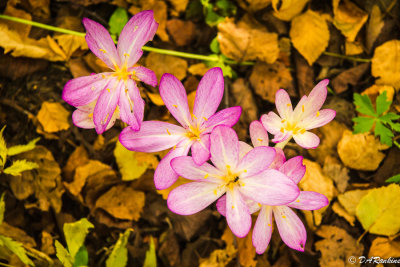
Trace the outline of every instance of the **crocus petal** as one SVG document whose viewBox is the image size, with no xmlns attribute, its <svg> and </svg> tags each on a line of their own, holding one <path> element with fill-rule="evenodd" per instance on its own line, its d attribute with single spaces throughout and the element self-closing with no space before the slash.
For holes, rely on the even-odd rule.
<svg viewBox="0 0 400 267">
<path fill-rule="evenodd" d="M 269 140 L 268 133 L 263 126 L 260 121 L 253 121 L 250 125 L 249 130 L 250 132 L 250 136 L 252 143 L 254 147 L 261 146 L 269 146 Z"/>
<path fill-rule="evenodd" d="M 221 183 L 220 177 L 224 175 L 223 173 L 210 164 L 206 162 L 200 166 L 199 166 L 194 162 L 192 157 L 186 156 L 178 157 L 171 160 L 171 166 L 174 171 L 179 175 L 187 179 L 194 180 L 203 181 L 208 182 Z"/>
<path fill-rule="evenodd" d="M 188 141 L 184 140 L 179 144 L 178 144 L 176 148 L 171 149 L 163 159 L 159 163 L 155 171 L 154 176 L 154 183 L 157 190 L 162 190 L 167 188 L 174 184 L 178 178 L 178 174 L 172 169 L 171 164 L 171 160 L 177 157 L 184 156 L 188 154 L 191 145 Z"/>
<path fill-rule="evenodd" d="M 290 159 L 283 164 L 279 169 L 279 171 L 283 173 L 290 178 L 297 184 L 298 184 L 303 177 L 306 171 L 306 168 L 304 164 L 303 166 L 303 157 L 301 156 L 297 156 Z"/>
<path fill-rule="evenodd" d="M 329 109 L 325 109 L 318 111 L 318 113 L 314 114 L 311 115 L 302 121 L 302 124 L 306 126 L 306 130 L 307 130 L 320 127 L 328 123 L 333 120 L 336 115 L 336 111 Z"/>
<path fill-rule="evenodd" d="M 226 217 L 226 194 L 221 197 L 220 197 L 216 203 L 216 207 L 218 211 L 222 216 Z"/>
<path fill-rule="evenodd" d="M 75 126 L 85 129 L 90 129 L 95 128 L 95 126 L 93 120 L 93 114 L 92 112 L 88 112 L 78 109 L 74 111 L 72 115 L 72 120 Z"/>
<path fill-rule="evenodd" d="M 232 107 L 224 109 L 216 113 L 208 119 L 208 121 L 203 122 L 202 127 L 206 129 L 203 133 L 208 133 L 212 131 L 214 127 L 218 126 L 219 125 L 224 125 L 230 127 L 231 127 L 237 123 L 240 117 L 242 110 L 243 109 L 239 106 L 234 106 L 236 107 Z"/>
<path fill-rule="evenodd" d="M 215 113 L 218 108 L 222 99 L 224 92 L 224 80 L 222 70 L 218 67 L 211 69 L 207 71 L 201 80 L 198 86 L 196 93 L 194 105 L 193 109 L 193 113 L 201 123 L 205 121 Z"/>
<path fill-rule="evenodd" d="M 312 90 L 307 98 L 307 102 L 304 105 L 304 117 L 306 117 L 316 112 L 321 109 L 322 106 L 326 99 L 327 95 L 327 86 L 330 80 L 326 79 L 321 81 L 320 81 Z"/>
<path fill-rule="evenodd" d="M 110 83 L 110 87 L 103 90 L 100 95 L 95 106 L 93 115 L 93 119 L 95 126 L 96 132 L 99 134 L 103 133 L 106 130 L 107 126 L 111 119 L 116 109 L 119 100 L 120 94 L 120 90 L 124 90 L 124 83 L 115 79 Z"/>
<path fill-rule="evenodd" d="M 304 106 L 307 102 L 307 98 L 308 98 L 305 94 L 300 100 L 296 106 L 296 107 L 293 112 L 293 119 L 297 121 L 304 117 Z"/>
<path fill-rule="evenodd" d="M 228 225 L 233 233 L 240 238 L 245 237 L 248 233 L 251 227 L 252 222 L 250 213 L 246 204 L 236 187 L 226 192 L 226 217 Z"/>
<path fill-rule="evenodd" d="M 69 81 L 65 84 L 62 94 L 62 99 L 69 104 L 76 107 L 81 106 L 87 105 L 98 98 L 101 91 L 106 88 L 110 80 L 103 78 L 107 74 L 100 73 L 100 74 L 81 77 L 76 78 Z"/>
<path fill-rule="evenodd" d="M 320 141 L 319 137 L 313 133 L 306 131 L 307 132 L 297 134 L 293 136 L 294 139 L 297 144 L 302 147 L 308 149 L 314 149 L 319 146 Z"/>
<path fill-rule="evenodd" d="M 280 131 L 283 125 L 282 123 L 282 119 L 275 113 L 271 111 L 267 114 L 262 115 L 260 121 L 261 119 L 262 124 L 268 132 L 269 132 L 275 135 L 282 132 L 280 132 Z"/>
<path fill-rule="evenodd" d="M 106 64 L 111 69 L 115 70 L 115 67 L 120 65 L 120 60 L 118 56 L 116 47 L 108 31 L 100 24 L 94 21 L 87 18 L 83 18 L 82 22 L 87 32 L 85 38 L 89 48 L 92 52 Z"/>
<path fill-rule="evenodd" d="M 209 160 L 210 156 L 209 148 L 210 148 L 210 134 L 206 134 L 201 136 L 200 141 L 195 141 L 191 148 L 191 149 L 193 160 L 197 165 L 201 165 L 208 160 Z"/>
<path fill-rule="evenodd" d="M 287 119 L 291 117 L 293 112 L 293 109 L 292 104 L 290 98 L 288 94 L 284 89 L 281 89 L 277 91 L 275 97 L 275 102 L 277 110 L 281 118 Z"/>
<path fill-rule="evenodd" d="M 176 145 L 181 141 L 185 139 L 184 135 L 186 132 L 186 130 L 179 126 L 174 125 L 169 123 L 158 121 L 144 121 L 141 126 L 140 131 L 135 131 L 128 127 L 127 127 L 120 133 L 119 138 L 120 141 L 127 149 L 142 152 L 156 152 L 164 150 L 172 147 Z"/>
<path fill-rule="evenodd" d="M 246 143 L 242 141 L 239 141 L 239 159 L 241 159 L 249 152 L 253 149 L 253 147 Z"/>
<path fill-rule="evenodd" d="M 260 205 L 256 202 L 242 195 L 242 197 L 246 204 L 248 208 L 250 214 L 252 214 L 260 210 Z M 216 204 L 216 207 L 219 213 L 224 216 L 226 217 L 226 195 L 225 195 L 218 199 L 218 200 Z"/>
<path fill-rule="evenodd" d="M 266 250 L 269 244 L 271 237 L 273 228 L 272 227 L 272 208 L 273 207 L 264 205 L 261 209 L 253 229 L 252 238 L 252 242 L 257 254 L 263 254 Z"/>
<path fill-rule="evenodd" d="M 141 81 L 145 83 L 154 87 L 156 86 L 158 82 L 155 73 L 151 70 L 142 66 L 137 66 L 139 67 L 133 67 L 132 70 L 134 71 L 134 75 Z"/>
<path fill-rule="evenodd" d="M 326 206 L 330 203 L 326 196 L 323 195 L 319 193 L 311 191 L 301 191 L 297 199 L 291 203 L 286 205 L 290 207 L 303 210 L 317 210 Z"/>
<path fill-rule="evenodd" d="M 277 169 L 277 170 L 283 165 L 286 160 L 284 153 L 282 149 L 277 147 L 274 147 L 275 151 L 276 152 L 275 157 L 273 161 L 270 165 L 269 168 L 272 169 Z"/>
<path fill-rule="evenodd" d="M 260 146 L 253 149 L 242 158 L 239 163 L 235 170 L 242 173 L 240 174 L 240 178 L 250 177 L 266 169 L 270 165 L 273 160 L 275 156 L 275 149 L 271 147 Z"/>
<path fill-rule="evenodd" d="M 158 27 L 158 23 L 154 19 L 154 15 L 152 10 L 148 10 L 138 13 L 132 17 L 124 27 L 119 37 L 118 44 L 118 53 L 121 59 L 121 62 L 126 62 L 127 66 L 129 67 L 137 62 L 141 55 L 141 49 L 144 44 L 153 39 L 154 36 Z"/>
<path fill-rule="evenodd" d="M 203 182 L 192 182 L 190 183 L 184 184 L 176 188 L 170 192 L 167 200 L 167 204 L 170 210 L 177 214 L 184 215 L 190 215 L 198 212 L 206 208 L 221 196 L 226 191 L 220 189 L 219 184 Z"/>
<path fill-rule="evenodd" d="M 276 170 L 268 169 L 251 177 L 240 179 L 241 183 L 240 192 L 247 197 L 259 203 L 266 205 L 282 205 L 290 203 L 295 200 L 298 196 L 300 192 L 297 186 L 292 180 L 282 173 Z"/>
<path fill-rule="evenodd" d="M 171 74 L 166 73 L 162 76 L 159 87 L 161 97 L 166 106 L 170 112 L 175 118 L 183 127 L 188 128 L 191 121 L 186 91 L 182 84 L 176 77 Z"/>
<path fill-rule="evenodd" d="M 296 214 L 289 208 L 285 206 L 278 206 L 273 208 L 273 210 L 276 224 L 279 231 L 281 237 L 285 244 L 291 248 L 300 251 L 304 251 L 306 241 L 307 237 L 306 230 L 302 222 Z"/>
<path fill-rule="evenodd" d="M 278 133 L 274 135 L 274 137 L 271 141 L 275 143 L 278 143 L 286 141 L 287 139 L 291 137 L 291 132 L 285 132 L 287 131 L 283 132 L 285 133 L 279 132 Z"/>
<path fill-rule="evenodd" d="M 143 99 L 141 98 L 139 90 L 136 84 L 133 80 L 127 80 L 127 87 L 120 91 L 119 103 L 120 113 L 120 117 L 122 121 L 126 123 L 130 126 L 132 130 L 139 130 L 143 120 L 144 112 L 144 106 L 145 104 Z"/>
<path fill-rule="evenodd" d="M 227 168 L 236 168 L 239 160 L 239 143 L 238 138 L 236 132 L 232 128 L 224 126 L 217 126 L 212 132 L 210 138 L 210 146 L 211 160 L 215 166 L 219 169 L 223 171 L 227 170 Z"/>
</svg>

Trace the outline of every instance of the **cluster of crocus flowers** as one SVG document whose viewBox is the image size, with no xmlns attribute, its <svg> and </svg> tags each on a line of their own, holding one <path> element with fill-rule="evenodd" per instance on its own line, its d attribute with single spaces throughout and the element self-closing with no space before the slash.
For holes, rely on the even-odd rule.
<svg viewBox="0 0 400 267">
<path fill-rule="evenodd" d="M 102 133 L 113 125 L 116 119 L 120 119 L 134 129 L 138 130 L 143 120 L 144 110 L 144 102 L 135 81 L 141 81 L 152 86 L 157 86 L 157 79 L 154 72 L 142 66 L 135 65 L 143 54 L 142 46 L 153 38 L 158 27 L 158 25 L 154 19 L 153 12 L 149 10 L 140 12 L 131 18 L 123 29 L 119 37 L 118 43 L 116 48 L 110 35 L 106 29 L 98 23 L 86 18 L 82 20 L 87 33 L 85 37 L 90 50 L 108 66 L 112 71 L 76 78 L 70 81 L 65 85 L 62 96 L 64 101 L 77 108 L 73 115 L 73 121 L 76 126 L 83 128 L 95 128 L 98 134 Z"/>
</svg>

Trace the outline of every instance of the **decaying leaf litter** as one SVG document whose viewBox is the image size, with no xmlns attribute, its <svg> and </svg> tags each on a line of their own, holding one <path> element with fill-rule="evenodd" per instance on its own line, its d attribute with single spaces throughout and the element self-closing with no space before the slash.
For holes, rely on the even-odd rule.
<svg viewBox="0 0 400 267">
<path fill-rule="evenodd" d="M 2 14 L 83 32 L 82 17 L 88 17 L 105 25 L 117 39 L 119 18 L 135 14 L 142 10 L 153 9 L 159 26 L 154 40 L 150 45 L 154 47 L 231 59 L 239 62 L 252 61 L 254 65 L 228 65 L 221 60 L 210 62 L 146 52 L 139 63 L 155 71 L 158 81 L 163 73 L 171 73 L 183 82 L 188 94 L 189 105 L 193 105 L 195 91 L 200 79 L 210 67 L 219 66 L 224 70 L 226 90 L 220 109 L 237 105 L 243 106 L 243 114 L 235 128 L 241 140 L 249 140 L 248 128 L 251 121 L 258 119 L 273 107 L 276 91 L 285 88 L 293 98 L 308 94 L 318 81 L 327 78 L 331 80 L 327 107 L 337 111 L 334 122 L 316 130 L 322 144 L 315 150 L 305 150 L 291 142 L 285 148 L 286 157 L 304 156 L 307 173 L 299 185 L 302 190 L 314 191 L 327 195 L 330 205 L 322 210 L 299 212 L 309 234 L 304 254 L 285 247 L 275 230 L 269 248 L 263 255 L 256 255 L 250 238 L 236 239 L 214 207 L 190 216 L 179 216 L 169 211 L 165 201 L 171 188 L 157 192 L 153 184 L 154 170 L 166 152 L 149 154 L 128 151 L 118 143 L 118 134 L 125 125 L 121 124 L 99 136 L 92 130 L 77 129 L 71 122 L 71 107 L 61 100 L 61 90 L 69 79 L 104 71 L 108 68 L 90 52 L 83 37 L 51 31 L 1 19 L 0 23 L 1 125 L 4 138 L 0 140 L 1 186 L 5 204 L 1 204 L 0 249 L 2 262 L 15 266 L 33 265 L 40 266 L 71 266 L 78 261 L 93 266 L 154 266 L 155 261 L 160 266 L 287 266 L 291 265 L 326 266 L 349 265 L 347 259 L 351 256 L 400 257 L 398 235 L 400 224 L 397 214 L 400 185 L 385 181 L 399 173 L 398 123 L 400 108 L 398 95 L 400 70 L 399 2 L 390 0 L 378 1 L 337 0 L 329 1 L 174 1 L 119 1 L 85 0 L 61 2 L 54 1 L 8 0 L 0 4 Z M 142 97 L 146 99 L 145 119 L 173 122 L 159 95 L 157 87 L 139 84 Z M 78 227 L 84 235 L 71 237 L 70 227 Z M 183 178 L 179 178 L 173 188 L 188 181 Z"/>
</svg>

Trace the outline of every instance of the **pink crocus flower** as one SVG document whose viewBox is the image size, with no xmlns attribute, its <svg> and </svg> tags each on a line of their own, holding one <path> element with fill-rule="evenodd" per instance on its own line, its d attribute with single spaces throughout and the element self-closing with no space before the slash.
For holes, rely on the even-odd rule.
<svg viewBox="0 0 400 267">
<path fill-rule="evenodd" d="M 201 211 L 226 193 L 226 216 L 227 222 L 233 233 L 239 237 L 245 237 L 251 228 L 251 213 L 245 201 L 247 199 L 268 205 L 284 205 L 296 199 L 299 193 L 299 189 L 293 181 L 282 173 L 276 170 L 266 168 L 273 160 L 275 156 L 275 149 L 263 146 L 254 148 L 240 159 L 239 154 L 239 140 L 234 130 L 222 125 L 214 128 L 210 137 L 210 148 L 212 165 L 207 162 L 200 166 L 195 164 L 192 157 L 185 156 L 176 158 L 171 161 L 172 168 L 181 176 L 194 181 L 180 186 L 170 192 L 167 202 L 170 210 L 180 215 L 190 215 Z"/>
<path fill-rule="evenodd" d="M 241 113 L 241 107 L 238 106 L 224 109 L 216 113 L 216 111 L 222 99 L 224 91 L 224 81 L 222 72 L 220 68 L 212 68 L 204 75 L 199 84 L 197 90 L 192 115 L 189 110 L 186 91 L 182 84 L 177 78 L 170 74 L 164 74 L 161 79 L 159 87 L 161 97 L 169 111 L 182 126 L 179 126 L 165 122 L 157 121 L 144 121 L 139 132 L 129 127 L 125 128 L 121 133 L 119 137 L 120 142 L 129 150 L 144 152 L 155 152 L 173 148 L 169 152 L 160 162 L 155 172 L 154 179 L 155 185 L 157 189 L 161 190 L 169 187 L 177 180 L 178 176 L 172 169 L 170 165 L 171 159 L 180 156 L 184 156 L 188 154 L 190 147 L 193 159 L 199 166 L 209 159 L 210 135 L 212 129 L 218 125 L 225 125 L 231 127 L 238 121 Z"/>
<path fill-rule="evenodd" d="M 313 89 L 308 96 L 303 96 L 294 110 L 288 93 L 282 89 L 277 91 L 275 100 L 276 106 L 279 116 L 276 113 L 272 112 L 262 115 L 261 120 L 262 124 L 270 133 L 274 134 L 273 142 L 278 143 L 288 141 L 292 136 L 297 144 L 307 149 L 316 148 L 319 144 L 320 140 L 318 136 L 308 130 L 323 126 L 335 118 L 336 113 L 334 110 L 328 109 L 320 110 L 327 96 L 327 87 L 329 80 L 325 79 L 318 83 Z"/>
<path fill-rule="evenodd" d="M 144 67 L 135 65 L 143 53 L 142 46 L 154 37 L 158 24 L 154 19 L 153 11 L 149 10 L 140 12 L 131 18 L 123 29 L 119 37 L 117 48 L 107 30 L 100 24 L 87 18 L 83 18 L 83 24 L 87 32 L 86 37 L 87 44 L 91 51 L 107 65 L 112 71 L 76 78 L 68 82 L 64 88 L 62 98 L 68 103 L 77 108 L 73 115 L 73 121 L 76 126 L 83 128 L 95 128 L 98 134 L 102 133 L 113 125 L 116 119 L 119 118 L 132 127 L 132 129 L 138 130 L 143 120 L 144 106 L 144 102 L 135 81 L 142 81 L 152 86 L 157 86 L 157 79 L 154 72 Z"/>
</svg>

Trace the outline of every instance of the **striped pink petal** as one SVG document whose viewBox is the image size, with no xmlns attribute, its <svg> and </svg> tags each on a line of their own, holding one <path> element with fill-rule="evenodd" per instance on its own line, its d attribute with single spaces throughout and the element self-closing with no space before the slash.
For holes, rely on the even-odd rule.
<svg viewBox="0 0 400 267">
<path fill-rule="evenodd" d="M 282 123 L 282 119 L 275 113 L 271 111 L 267 114 L 262 115 L 261 118 L 261 122 L 267 131 L 275 135 L 279 133 L 281 133 L 280 130 L 281 129 L 283 125 Z"/>
<path fill-rule="evenodd" d="M 75 126 L 85 129 L 91 129 L 95 128 L 95 126 L 93 120 L 93 115 L 92 111 L 90 112 L 85 111 L 80 109 L 76 109 L 73 113 L 72 116 L 72 120 Z"/>
<path fill-rule="evenodd" d="M 319 193 L 311 191 L 301 191 L 297 199 L 291 203 L 286 206 L 290 206 L 288 207 L 304 210 L 317 210 L 326 206 L 329 204 L 329 200 L 323 195 Z"/>
<path fill-rule="evenodd" d="M 209 118 L 208 121 L 203 122 L 202 127 L 206 129 L 204 133 L 208 133 L 212 131 L 214 127 L 218 126 L 219 125 L 224 125 L 230 127 L 231 127 L 237 123 L 240 117 L 242 110 L 243 109 L 239 106 L 235 106 L 237 107 L 232 107 L 224 109 L 216 113 Z"/>
<path fill-rule="evenodd" d="M 260 121 L 253 121 L 250 125 L 249 129 L 250 133 L 250 137 L 253 145 L 254 147 L 261 146 L 269 146 L 269 140 L 268 133 Z"/>
<path fill-rule="evenodd" d="M 306 117 L 316 112 L 321 109 L 322 106 L 326 99 L 327 95 L 327 86 L 330 80 L 326 79 L 321 81 L 313 88 L 313 89 L 310 93 L 305 104 L 304 105 L 304 117 Z"/>
<path fill-rule="evenodd" d="M 260 210 L 260 205 L 256 202 L 242 195 L 242 197 L 246 204 L 250 214 L 252 214 Z M 224 216 L 226 217 L 226 195 L 225 195 L 218 199 L 218 200 L 216 204 L 216 207 L 219 213 Z"/>
<path fill-rule="evenodd" d="M 145 83 L 154 87 L 157 86 L 158 80 L 157 82 L 157 78 L 154 72 L 151 70 L 142 66 L 132 67 L 132 71 L 134 71 L 134 76 L 135 76 L 141 81 Z"/>
<path fill-rule="evenodd" d="M 314 149 L 319 146 L 320 141 L 319 137 L 315 134 L 308 131 L 294 135 L 293 136 L 293 137 L 296 143 L 300 146 L 307 149 Z"/>
<path fill-rule="evenodd" d="M 210 151 L 209 153 L 210 145 L 210 134 L 206 134 L 201 136 L 199 141 L 195 141 L 192 146 L 191 149 L 193 160 L 197 165 L 201 165 L 205 162 L 210 159 Z"/>
<path fill-rule="evenodd" d="M 217 126 L 212 132 L 210 138 L 210 146 L 211 160 L 215 166 L 219 169 L 223 171 L 227 170 L 227 168 L 236 168 L 239 160 L 239 141 L 236 132 L 231 128 L 224 126 Z"/>
<path fill-rule="evenodd" d="M 286 161 L 279 169 L 279 171 L 283 173 L 290 178 L 291 178 L 297 185 L 303 177 L 306 171 L 306 167 L 303 163 L 303 157 L 301 156 L 296 156 Z"/>
<path fill-rule="evenodd" d="M 275 151 L 274 148 L 262 146 L 256 147 L 246 154 L 240 161 L 238 165 L 234 170 L 241 172 L 240 178 L 250 177 L 259 173 L 268 168 L 268 167 L 274 159 L 275 155 Z"/>
<path fill-rule="evenodd" d="M 250 213 L 248 208 L 240 193 L 236 187 L 226 192 L 226 217 L 228 225 L 233 233 L 240 238 L 245 237 L 248 233 L 251 227 L 252 222 Z"/>
<path fill-rule="evenodd" d="M 283 150 L 277 147 L 274 147 L 275 151 L 276 152 L 275 157 L 272 163 L 271 163 L 269 167 L 270 169 L 274 169 L 278 170 L 284 163 L 286 160 L 286 158 L 284 154 Z"/>
<path fill-rule="evenodd" d="M 186 156 L 181 157 L 177 157 L 171 160 L 171 166 L 174 171 L 179 175 L 187 179 L 208 182 L 221 183 L 221 177 L 225 175 L 220 171 L 210 164 L 206 162 L 200 166 L 199 166 L 194 162 L 192 157 Z"/>
<path fill-rule="evenodd" d="M 116 66 L 120 66 L 121 63 L 114 43 L 108 31 L 100 24 L 94 21 L 87 18 L 83 18 L 82 22 L 87 32 L 85 38 L 89 48 L 92 52 L 106 64 L 111 69 L 115 70 Z"/>
<path fill-rule="evenodd" d="M 275 102 L 277 110 L 281 118 L 289 118 L 292 116 L 293 110 L 292 104 L 290 98 L 288 94 L 284 89 L 281 89 L 277 91 L 275 97 Z"/>
<path fill-rule="evenodd" d="M 253 147 L 246 143 L 242 141 L 239 141 L 239 159 L 241 159 L 249 152 L 253 149 Z"/>
<path fill-rule="evenodd" d="M 300 251 L 304 251 L 306 241 L 307 237 L 306 230 L 302 222 L 296 214 L 289 208 L 285 206 L 276 206 L 278 207 L 273 207 L 273 211 L 278 230 L 282 239 L 286 245 L 293 249 Z"/>
<path fill-rule="evenodd" d="M 143 120 L 144 112 L 144 107 L 145 103 L 143 99 L 141 98 L 139 90 L 135 82 L 129 79 L 126 83 L 126 88 L 121 88 L 124 90 L 120 90 L 119 104 L 120 114 L 120 119 L 131 127 L 132 130 L 139 130 Z"/>
<path fill-rule="evenodd" d="M 310 115 L 310 116 L 306 118 L 301 122 L 306 126 L 306 130 L 317 128 L 322 126 L 328 123 L 333 120 L 336 115 L 336 111 L 335 111 L 331 109 L 324 109 L 319 111 L 318 112 L 318 113 Z"/>
<path fill-rule="evenodd" d="M 263 254 L 266 250 L 268 246 L 271 239 L 273 229 L 272 224 L 272 206 L 268 206 L 264 205 L 261 209 L 253 229 L 252 238 L 252 242 L 257 254 Z"/>
</svg>

